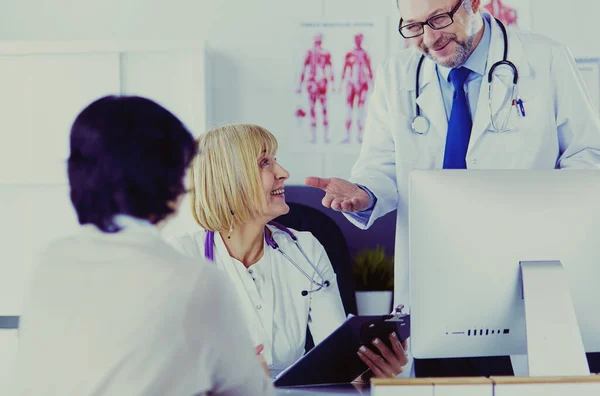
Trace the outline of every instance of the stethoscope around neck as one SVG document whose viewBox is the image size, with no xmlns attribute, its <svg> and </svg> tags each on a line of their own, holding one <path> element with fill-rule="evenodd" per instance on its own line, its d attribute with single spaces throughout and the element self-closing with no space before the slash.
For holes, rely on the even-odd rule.
<svg viewBox="0 0 600 396">
<path fill-rule="evenodd" d="M 499 66 L 504 65 L 509 66 L 512 70 L 513 78 L 512 93 L 511 95 L 513 100 L 515 97 L 516 86 L 518 81 L 518 71 L 516 67 L 511 61 L 507 60 L 508 48 L 508 38 L 506 29 L 503 23 L 496 18 L 494 18 L 502 31 L 504 43 L 503 59 L 495 63 L 490 67 L 487 78 L 488 82 L 488 103 L 491 123 L 494 131 L 499 132 L 506 131 L 510 115 L 509 111 L 500 128 L 498 128 L 495 123 L 494 118 L 492 115 L 491 89 L 493 74 L 495 69 Z M 413 132 L 421 135 L 427 133 L 430 126 L 430 122 L 425 116 L 421 114 L 421 110 L 419 105 L 416 101 L 415 115 L 411 125 Z M 416 70 L 416 81 L 415 88 L 416 98 L 418 98 L 420 94 L 420 89 L 419 84 L 421 67 L 426 56 L 421 55 Z"/>
<path fill-rule="evenodd" d="M 321 280 L 320 282 L 316 280 L 304 270 L 287 254 L 281 249 L 266 227 L 264 231 L 265 242 L 272 248 L 277 251 L 283 256 L 310 281 L 312 285 L 316 286 L 317 288 L 313 290 L 302 290 L 300 295 L 306 296 L 310 293 L 316 292 L 320 290 L 324 287 L 330 287 L 330 282 L 326 280 L 317 268 L 312 262 L 298 241 L 298 240 L 294 233 L 286 227 L 274 221 L 267 223 L 284 233 L 291 239 L 308 263 L 314 270 Z M 207 231 L 205 242 L 205 258 L 211 261 L 214 261 L 214 231 Z"/>
</svg>

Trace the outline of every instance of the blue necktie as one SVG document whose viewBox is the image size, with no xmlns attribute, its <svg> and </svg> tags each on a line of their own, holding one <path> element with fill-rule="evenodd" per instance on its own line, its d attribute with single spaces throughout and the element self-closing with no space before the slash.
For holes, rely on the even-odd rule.
<svg viewBox="0 0 600 396">
<path fill-rule="evenodd" d="M 448 124 L 444 156 L 443 169 L 466 169 L 466 154 L 469 143 L 472 126 L 472 121 L 466 93 L 464 89 L 464 84 L 471 71 L 467 68 L 463 67 L 453 69 L 450 73 L 449 77 L 454 89 L 453 99 L 451 112 Z"/>
</svg>

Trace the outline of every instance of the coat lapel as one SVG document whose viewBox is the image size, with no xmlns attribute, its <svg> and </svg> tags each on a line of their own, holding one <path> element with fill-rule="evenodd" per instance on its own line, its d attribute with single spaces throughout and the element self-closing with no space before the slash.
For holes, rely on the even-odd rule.
<svg viewBox="0 0 600 396">
<path fill-rule="evenodd" d="M 440 87 L 434 62 L 427 58 L 422 65 L 420 89 L 420 94 L 416 101 L 420 107 L 423 115 L 428 118 L 434 131 L 438 134 L 441 139 L 445 140 L 448 125 L 447 122 L 446 113 Z"/>
<path fill-rule="evenodd" d="M 240 271 L 240 267 L 241 263 L 237 263 L 231 258 L 223 241 L 219 233 L 215 233 L 215 255 L 218 256 L 217 266 L 227 274 L 229 279 L 234 283 L 240 306 L 244 316 L 247 327 L 251 334 L 252 341 L 256 344 L 263 344 L 264 348 L 263 355 L 269 365 L 273 362 L 272 349 L 273 342 L 272 331 L 272 319 L 265 323 L 261 319 L 256 311 L 247 287 L 256 287 L 253 284 L 249 286 L 242 280 L 242 276 L 247 276 L 246 271 Z"/>
<path fill-rule="evenodd" d="M 506 65 L 502 65 L 495 68 L 491 88 L 488 82 L 489 71 L 495 63 L 503 59 L 504 43 L 502 32 L 497 22 L 491 19 L 491 40 L 486 69 L 482 82 L 477 104 L 477 109 L 474 117 L 468 152 L 469 153 L 476 147 L 479 140 L 485 133 L 492 133 L 491 116 L 493 116 L 495 125 L 499 127 L 503 124 L 508 112 L 512 112 L 511 117 L 516 117 L 516 108 L 511 106 L 513 81 L 512 69 Z M 531 69 L 520 41 L 513 32 L 508 31 L 509 47 L 507 59 L 515 65 L 518 71 L 519 79 L 531 78 Z M 516 89 L 514 95 L 519 95 Z M 490 103 L 492 104 L 490 113 Z"/>
</svg>

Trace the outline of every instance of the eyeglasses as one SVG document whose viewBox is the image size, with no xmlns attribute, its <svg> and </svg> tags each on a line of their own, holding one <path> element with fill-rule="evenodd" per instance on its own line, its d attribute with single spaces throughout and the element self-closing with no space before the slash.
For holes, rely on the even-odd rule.
<svg viewBox="0 0 600 396">
<path fill-rule="evenodd" d="M 400 19 L 399 32 L 405 39 L 417 37 L 424 34 L 424 26 L 427 25 L 435 30 L 439 30 L 448 27 L 454 22 L 453 17 L 460 7 L 465 2 L 462 0 L 449 12 L 436 15 L 423 22 L 418 22 L 412 23 L 402 26 L 402 19 Z"/>
</svg>

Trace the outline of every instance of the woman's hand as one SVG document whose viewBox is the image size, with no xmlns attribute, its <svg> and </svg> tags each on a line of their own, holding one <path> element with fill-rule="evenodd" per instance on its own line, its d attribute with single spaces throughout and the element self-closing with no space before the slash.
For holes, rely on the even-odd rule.
<svg viewBox="0 0 600 396">
<path fill-rule="evenodd" d="M 270 378 L 270 371 L 268 367 L 267 363 L 263 355 L 262 354 L 263 349 L 264 351 L 264 346 L 263 344 L 259 344 L 255 349 L 257 358 L 264 370 L 268 378 L 269 376 Z"/>
<path fill-rule="evenodd" d="M 408 363 L 408 359 L 406 355 L 406 340 L 401 343 L 394 332 L 388 336 L 392 347 L 391 351 L 380 339 L 373 339 L 372 344 L 379 350 L 380 355 L 375 353 L 365 346 L 361 346 L 357 354 L 362 361 L 371 369 L 375 377 L 394 377 L 403 372 L 403 367 Z"/>
</svg>

